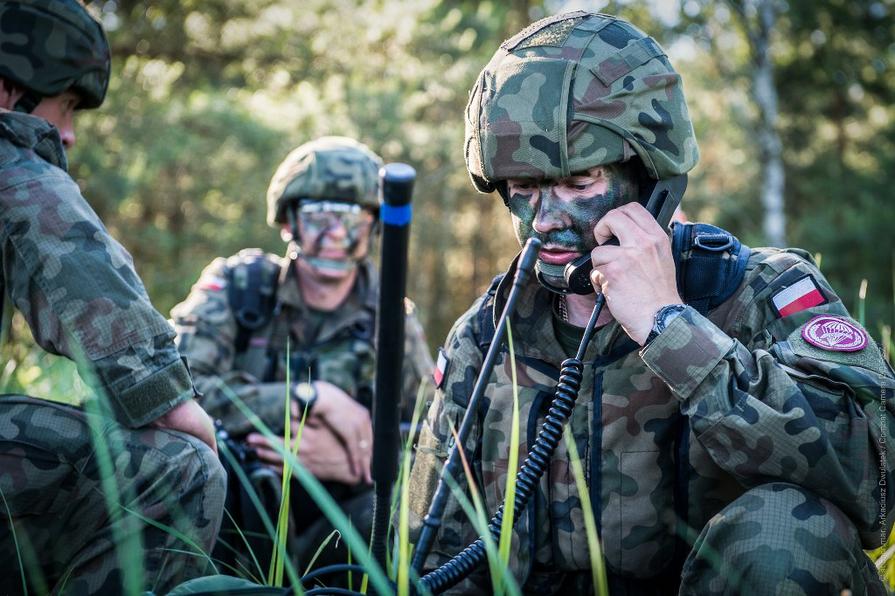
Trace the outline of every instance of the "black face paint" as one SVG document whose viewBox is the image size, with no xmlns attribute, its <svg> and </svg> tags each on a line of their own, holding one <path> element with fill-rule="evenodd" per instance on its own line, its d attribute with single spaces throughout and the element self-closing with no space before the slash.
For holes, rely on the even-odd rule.
<svg viewBox="0 0 895 596">
<path fill-rule="evenodd" d="M 612 164 L 588 171 L 600 170 L 595 177 L 604 177 L 607 183 L 601 193 L 583 194 L 575 190 L 573 182 L 594 177 L 586 174 L 563 180 L 548 180 L 531 182 L 531 191 L 515 192 L 511 183 L 508 206 L 513 216 L 514 230 L 519 241 L 523 245 L 531 237 L 537 238 L 546 246 L 558 246 L 582 254 L 591 250 L 597 245 L 592 232 L 598 221 L 611 210 L 636 199 L 637 189 L 635 180 L 621 164 Z M 534 229 L 536 225 L 552 229 L 539 231 Z"/>
</svg>

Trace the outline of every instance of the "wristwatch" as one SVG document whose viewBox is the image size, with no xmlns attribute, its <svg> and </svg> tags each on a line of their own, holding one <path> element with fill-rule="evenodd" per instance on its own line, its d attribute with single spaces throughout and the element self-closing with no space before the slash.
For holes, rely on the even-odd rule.
<svg viewBox="0 0 895 596">
<path fill-rule="evenodd" d="M 302 415 L 310 415 L 312 409 L 318 398 L 318 392 L 312 382 L 300 382 L 294 386 L 292 395 L 298 404 Z"/>
<path fill-rule="evenodd" d="M 669 324 L 688 307 L 683 304 L 670 304 L 661 308 L 656 312 L 653 326 L 643 346 L 645 346 L 649 344 L 663 331 L 667 328 Z"/>
</svg>

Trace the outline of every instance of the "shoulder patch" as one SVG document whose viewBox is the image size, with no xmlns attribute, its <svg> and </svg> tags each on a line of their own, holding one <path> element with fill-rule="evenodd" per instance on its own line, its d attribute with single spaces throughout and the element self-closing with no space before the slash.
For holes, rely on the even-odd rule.
<svg viewBox="0 0 895 596">
<path fill-rule="evenodd" d="M 440 390 L 446 376 L 449 361 L 443 348 L 438 348 L 438 355 L 435 368 L 433 374 L 435 387 Z"/>
<path fill-rule="evenodd" d="M 842 317 L 827 315 L 821 315 L 813 318 L 804 325 L 801 332 L 802 338 L 810 344 L 824 350 L 842 352 L 856 352 L 864 349 L 868 343 L 868 338 L 864 330 Z"/>
<path fill-rule="evenodd" d="M 828 299 L 813 275 L 807 274 L 788 286 L 771 295 L 769 301 L 774 311 L 782 318 L 810 308 L 828 303 Z"/>
</svg>

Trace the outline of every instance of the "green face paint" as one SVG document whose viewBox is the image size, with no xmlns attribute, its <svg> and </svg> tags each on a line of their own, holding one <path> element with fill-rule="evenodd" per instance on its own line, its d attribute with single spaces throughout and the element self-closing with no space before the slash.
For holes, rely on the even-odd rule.
<svg viewBox="0 0 895 596">
<path fill-rule="evenodd" d="M 532 237 L 538 238 L 544 246 L 540 260 L 549 265 L 560 265 L 571 260 L 576 256 L 589 252 L 597 245 L 592 232 L 598 221 L 611 210 L 637 199 L 637 185 L 632 175 L 632 169 L 623 164 L 616 163 L 591 169 L 584 173 L 559 180 L 508 180 L 508 205 L 512 215 L 515 233 L 521 245 Z"/>
</svg>

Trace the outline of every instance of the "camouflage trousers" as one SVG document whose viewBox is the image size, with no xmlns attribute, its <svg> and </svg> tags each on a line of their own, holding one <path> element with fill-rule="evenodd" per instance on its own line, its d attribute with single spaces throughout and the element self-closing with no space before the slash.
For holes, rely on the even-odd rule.
<svg viewBox="0 0 895 596">
<path fill-rule="evenodd" d="M 196 546 L 208 554 L 217 534 L 223 510 L 224 472 L 214 453 L 197 438 L 177 432 L 154 429 L 130 430 L 107 418 L 89 415 L 80 409 L 21 396 L 0 396 L 0 560 L 5 571 L 0 576 L 0 594 L 24 593 L 23 582 L 31 593 L 96 594 L 122 594 L 125 580 L 143 572 L 140 588 L 165 593 L 174 585 L 205 573 L 208 560 L 196 551 Z M 113 471 L 111 478 L 103 474 L 104 452 Z"/>
<path fill-rule="evenodd" d="M 732 502 L 710 520 L 699 536 L 684 565 L 679 594 L 710 595 L 765 594 L 806 595 L 839 594 L 846 588 L 855 596 L 887 594 L 874 565 L 863 552 L 856 528 L 836 506 L 800 487 L 785 483 L 770 483 L 751 489 Z"/>
<path fill-rule="evenodd" d="M 606 571 L 611 596 L 671 596 L 676 594 L 701 596 L 722 595 L 728 596 L 775 595 L 809 596 L 822 595 L 840 596 L 847 588 L 852 596 L 888 595 L 872 561 L 864 554 L 856 528 L 835 505 L 795 485 L 784 483 L 769 483 L 749 490 L 724 508 L 707 523 L 692 546 L 681 543 L 681 553 L 686 555 L 686 560 L 671 567 L 659 576 L 641 580 Z M 530 576 L 523 589 L 525 594 L 540 595 L 595 594 L 590 571 L 563 573 L 540 568 Z"/>
</svg>

